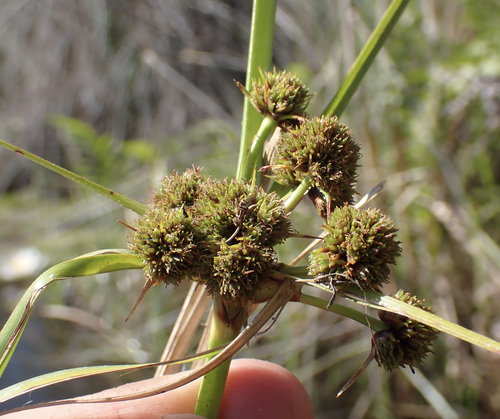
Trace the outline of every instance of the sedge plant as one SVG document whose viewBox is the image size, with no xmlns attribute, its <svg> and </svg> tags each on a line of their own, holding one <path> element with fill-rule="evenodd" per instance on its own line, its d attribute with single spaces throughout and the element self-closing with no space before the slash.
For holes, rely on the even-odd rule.
<svg viewBox="0 0 500 419">
<path fill-rule="evenodd" d="M 371 205 L 380 188 L 356 201 L 358 169 L 362 150 L 353 132 L 342 121 L 342 113 L 409 1 L 394 0 L 353 65 L 347 77 L 321 115 L 309 115 L 308 107 L 312 94 L 296 75 L 271 67 L 276 0 L 254 0 L 246 82 L 237 82 L 244 99 L 243 122 L 238 163 L 233 178 L 217 179 L 195 166 L 180 173 L 174 172 L 163 178 L 149 205 L 142 204 L 40 158 L 7 142 L 0 141 L 2 146 L 99 193 L 136 212 L 138 217 L 131 229 L 127 249 L 107 249 L 80 256 L 52 267 L 36 279 L 19 302 L 0 334 L 0 374 L 6 368 L 39 294 L 55 281 L 126 269 L 143 269 L 146 281 L 132 312 L 139 306 L 143 296 L 158 284 L 174 287 L 189 280 L 198 294 L 199 311 L 203 312 L 203 304 L 211 300 L 209 330 L 197 356 L 185 357 L 185 349 L 168 352 L 161 363 L 78 368 L 42 376 L 0 391 L 0 402 L 49 384 L 99 373 L 179 363 L 205 357 L 205 363 L 194 367 L 180 380 L 168 386 L 106 400 L 111 401 L 145 397 L 174 388 L 203 376 L 195 413 L 208 418 L 217 418 L 232 356 L 260 331 L 265 324 L 289 302 L 298 302 L 350 318 L 370 328 L 373 337 L 367 344 L 369 354 L 366 362 L 340 392 L 344 392 L 372 359 L 386 372 L 405 367 L 414 372 L 432 351 L 432 345 L 439 332 L 445 332 L 490 351 L 500 354 L 500 343 L 442 319 L 434 314 L 426 302 L 402 290 L 391 296 L 384 294 L 383 287 L 389 281 L 391 268 L 402 254 L 397 227 L 391 219 Z M 310 237 L 291 222 L 290 215 L 302 199 L 309 200 L 316 210 L 324 232 L 318 237 Z M 286 264 L 279 260 L 276 247 L 296 237 L 305 237 L 313 241 L 292 263 Z M 341 303 L 344 299 L 359 303 L 358 309 Z M 312 288 L 323 290 L 322 298 L 307 291 Z M 265 304 L 255 317 L 250 317 L 258 304 Z M 377 317 L 372 315 L 372 308 L 379 312 Z M 307 255 L 307 263 L 298 264 Z M 62 403 L 83 402 L 67 400 Z"/>
</svg>

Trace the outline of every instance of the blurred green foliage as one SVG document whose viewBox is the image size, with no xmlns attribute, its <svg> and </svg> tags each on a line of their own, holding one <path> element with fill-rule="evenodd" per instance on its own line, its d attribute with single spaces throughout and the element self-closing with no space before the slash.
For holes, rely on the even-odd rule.
<svg viewBox="0 0 500 419">
<path fill-rule="evenodd" d="M 111 135 L 106 133 L 99 135 L 93 127 L 81 120 L 61 115 L 50 115 L 48 119 L 49 124 L 61 130 L 67 143 L 67 148 L 72 153 L 68 163 L 72 171 L 86 177 L 92 178 L 98 183 L 105 185 L 114 183 L 135 168 L 133 166 L 151 164 L 155 161 L 156 153 L 153 146 L 145 140 L 128 140 L 124 142 L 114 141 Z"/>
</svg>

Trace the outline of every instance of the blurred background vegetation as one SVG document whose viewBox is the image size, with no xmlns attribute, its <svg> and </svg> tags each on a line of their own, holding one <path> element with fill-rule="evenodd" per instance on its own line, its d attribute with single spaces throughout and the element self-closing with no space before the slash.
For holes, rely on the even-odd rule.
<svg viewBox="0 0 500 419">
<path fill-rule="evenodd" d="M 163 175 L 195 165 L 218 177 L 232 176 L 236 168 L 242 97 L 232 80 L 244 81 L 251 8 L 249 0 L 129 0 L 125 2 L 114 0 L 4 0 L 0 5 L 0 137 L 145 203 Z M 342 118 L 361 144 L 363 155 L 358 190 L 362 195 L 384 179 L 385 190 L 375 203 L 395 220 L 404 251 L 387 292 L 403 288 L 427 300 L 439 315 L 500 341 L 500 163 L 500 32 L 498 28 L 500 5 L 497 1 L 448 0 L 411 2 Z M 291 303 L 273 327 L 239 355 L 256 356 L 287 366 L 304 383 L 314 403 L 317 418 L 371 418 L 500 417 L 500 358 L 450 337 L 440 336 L 434 353 L 416 376 L 401 371 L 386 375 L 373 362 L 354 386 L 338 400 L 334 395 L 364 361 L 370 349 L 370 332 L 354 322 Z M 144 281 L 139 271 L 68 281 L 51 286 L 38 305 L 10 365 L 0 383 L 2 387 L 43 372 L 88 364 L 158 360 L 182 301 L 185 288 L 160 288 L 149 294 L 128 323 L 123 323 Z M 135 215 L 5 150 L 0 150 L 0 317 L 4 320 L 27 285 L 47 266 L 101 248 L 126 246 L 127 230 L 115 220 L 133 223 Z M 317 94 L 311 102 L 311 114 L 319 113 L 335 92 L 357 54 L 388 5 L 388 1 L 279 0 L 274 54 L 276 67 L 294 70 Z M 34 401 L 91 391 L 142 375 L 83 380 L 32 395 Z M 314 234 L 319 222 L 310 206 L 302 205 L 295 216 L 299 232 Z M 295 240 L 283 255 L 288 261 L 304 243 Z"/>
</svg>

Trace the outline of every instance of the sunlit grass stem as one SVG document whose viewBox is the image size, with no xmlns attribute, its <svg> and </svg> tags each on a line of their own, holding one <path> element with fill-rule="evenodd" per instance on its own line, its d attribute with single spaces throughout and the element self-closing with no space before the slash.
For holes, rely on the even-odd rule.
<svg viewBox="0 0 500 419">
<path fill-rule="evenodd" d="M 248 89 L 253 81 L 259 74 L 259 68 L 266 70 L 271 66 L 276 14 L 277 0 L 254 0 L 253 6 L 246 78 L 245 84 Z M 230 359 L 211 372 L 203 380 L 198 397 L 196 412 L 210 418 L 217 418 L 231 359 Z M 240 147 L 236 177 L 240 179 L 253 171 L 253 166 L 247 163 L 255 134 L 258 132 L 262 119 L 261 115 L 252 107 L 246 97 L 244 103 Z M 225 330 L 223 325 L 215 309 L 213 316 L 214 320 L 210 334 L 209 349 L 231 340 L 239 333 L 234 334 L 235 330 Z M 217 305 L 214 300 L 214 309 Z"/>
<path fill-rule="evenodd" d="M 328 306 L 328 302 L 321 298 L 305 294 L 301 294 L 299 301 L 301 303 L 316 307 L 351 319 L 365 326 L 370 327 L 372 331 L 376 332 L 387 329 L 387 326 L 380 320 L 369 315 L 364 312 L 359 311 L 343 305 L 334 303 Z"/>
<path fill-rule="evenodd" d="M 259 69 L 266 70 L 270 68 L 272 60 L 272 51 L 274 40 L 275 20 L 277 0 L 254 0 L 252 17 L 250 38 L 245 86 L 249 89 L 253 80 L 257 78 L 259 74 Z M 237 174 L 237 178 L 241 178 L 245 163 L 249 153 L 254 135 L 258 132 L 259 126 L 262 120 L 262 116 L 253 107 L 246 97 L 244 103 L 240 147 Z"/>
<path fill-rule="evenodd" d="M 274 119 L 267 115 L 263 120 L 256 135 L 253 138 L 247 158 L 245 160 L 239 177 L 247 179 L 251 179 L 256 166 L 261 163 L 263 154 L 265 141 L 271 136 L 277 126 L 277 124 Z"/>
<path fill-rule="evenodd" d="M 393 28 L 410 0 L 394 0 L 388 8 L 379 23 L 362 49 L 352 66 L 349 72 L 336 93 L 323 112 L 324 115 L 341 115 L 359 86 L 366 73 L 371 66 L 378 53 L 385 43 Z"/>
<path fill-rule="evenodd" d="M 0 145 L 58 174 L 76 183 L 86 187 L 116 202 L 125 207 L 134 211 L 139 214 L 144 214 L 147 208 L 147 206 L 136 201 L 126 196 L 114 191 L 83 177 L 38 156 L 11 144 L 0 139 Z"/>
<path fill-rule="evenodd" d="M 241 307 L 227 306 L 224 302 L 219 299 L 214 299 L 213 312 L 212 318 L 209 344 L 209 348 L 214 348 L 227 343 L 231 341 L 237 337 L 247 319 L 246 312 Z M 195 413 L 209 419 L 217 419 L 223 395 L 231 361 L 231 359 L 222 363 L 203 377 L 195 409 Z"/>
</svg>

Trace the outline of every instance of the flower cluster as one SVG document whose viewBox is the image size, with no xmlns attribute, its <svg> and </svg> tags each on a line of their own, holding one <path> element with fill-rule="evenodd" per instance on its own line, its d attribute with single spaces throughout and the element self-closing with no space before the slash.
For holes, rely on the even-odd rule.
<svg viewBox="0 0 500 419">
<path fill-rule="evenodd" d="M 345 203 L 352 203 L 355 192 L 354 185 L 357 175 L 358 161 L 360 157 L 360 147 L 353 139 L 347 126 L 339 122 L 337 117 L 316 117 L 302 122 L 297 126 L 283 131 L 277 143 L 273 169 L 275 180 L 282 184 L 297 185 L 307 177 L 313 186 L 309 194 L 323 218 L 334 208 Z"/>
<path fill-rule="evenodd" d="M 238 86 L 256 109 L 265 116 L 269 116 L 277 122 L 304 116 L 311 97 L 309 90 L 297 77 L 286 71 L 277 72 L 275 68 L 273 71 L 264 73 L 260 71 L 260 79 L 253 81 L 250 91 L 248 91 L 238 82 Z"/>
<path fill-rule="evenodd" d="M 161 181 L 159 190 L 156 193 L 153 199 L 153 206 L 161 208 L 168 209 L 179 207 L 187 207 L 192 206 L 199 195 L 203 185 L 208 180 L 203 176 L 201 174 L 201 169 L 194 167 L 193 169 L 189 169 L 180 175 L 174 172 L 171 176 L 164 177 Z"/>
<path fill-rule="evenodd" d="M 395 237 L 397 231 L 391 220 L 375 209 L 362 210 L 346 205 L 335 209 L 322 227 L 326 232 L 322 247 L 310 253 L 309 274 L 319 278 L 325 278 L 321 281 L 330 283 L 336 280 L 353 281 L 361 287 L 377 290 L 388 280 L 390 271 L 389 264 L 396 264 L 396 258 L 401 254 L 401 249 Z"/>
<path fill-rule="evenodd" d="M 251 299 L 268 272 L 276 266 L 276 253 L 272 247 L 284 241 L 292 233 L 287 211 L 283 206 L 281 198 L 276 194 L 268 194 L 245 181 L 231 180 L 216 181 L 202 176 L 199 169 L 192 169 L 181 175 L 174 173 L 164 179 L 148 211 L 137 223 L 136 231 L 130 236 L 129 245 L 144 261 L 146 276 L 155 283 L 178 284 L 184 279 L 192 279 L 206 285 L 209 292 L 229 301 Z"/>
<path fill-rule="evenodd" d="M 379 365 L 387 371 L 391 371 L 398 368 L 407 365 L 413 371 L 414 367 L 420 366 L 428 353 L 432 353 L 430 347 L 433 340 L 438 336 L 438 330 L 402 315 L 384 311 L 379 311 L 379 317 L 388 327 L 388 329 L 377 333 L 373 336 L 373 341 L 376 351 L 376 359 Z M 429 312 L 433 311 L 429 307 L 425 306 L 424 302 L 411 295 L 400 290 L 394 297 L 406 303 Z"/>
<path fill-rule="evenodd" d="M 292 235 L 292 230 L 282 198 L 275 193 L 269 193 L 244 180 L 216 180 L 203 176 L 200 169 L 194 168 L 180 175 L 175 173 L 163 179 L 148 211 L 137 223 L 137 228 L 130 238 L 129 245 L 144 261 L 146 275 L 152 283 L 178 284 L 188 278 L 204 284 L 209 292 L 226 303 L 241 303 L 254 300 L 267 277 L 280 268 L 274 247 Z M 334 116 L 309 118 L 304 114 L 310 98 L 309 92 L 297 78 L 287 73 L 274 71 L 264 74 L 253 84 L 250 92 L 240 85 L 243 92 L 259 112 L 275 121 L 279 129 L 270 144 L 272 159 L 266 169 L 272 171 L 272 178 L 278 183 L 292 187 L 302 184 L 324 220 L 323 228 L 325 232 L 322 247 L 310 252 L 308 272 L 316 281 L 332 287 L 345 283 L 355 283 L 360 289 L 378 291 L 389 280 L 390 268 L 401 254 L 400 244 L 396 237 L 397 230 L 391 220 L 376 209 L 361 209 L 353 206 L 360 148 L 351 135 L 350 130 Z M 404 316 L 382 311 L 378 315 L 387 328 L 374 334 L 372 343 L 377 362 L 388 371 L 407 365 L 412 369 L 420 364 L 430 350 L 431 343 L 439 331 Z M 430 311 L 422 302 L 401 291 L 394 297 L 408 304 Z"/>
</svg>

